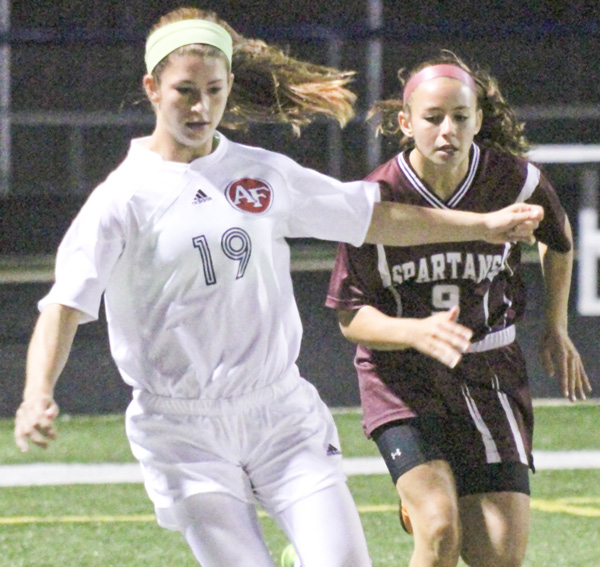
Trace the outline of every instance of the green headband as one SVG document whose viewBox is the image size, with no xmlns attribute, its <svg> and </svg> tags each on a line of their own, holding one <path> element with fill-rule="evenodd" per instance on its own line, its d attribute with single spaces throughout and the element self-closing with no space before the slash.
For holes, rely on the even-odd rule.
<svg viewBox="0 0 600 567">
<path fill-rule="evenodd" d="M 213 46 L 221 50 L 226 56 L 231 66 L 232 58 L 232 39 L 230 34 L 221 26 L 215 23 L 198 19 L 189 19 L 168 24 L 151 33 L 146 42 L 145 62 L 148 73 L 152 73 L 157 64 L 169 54 L 182 46 L 193 44 L 205 44 Z"/>
</svg>

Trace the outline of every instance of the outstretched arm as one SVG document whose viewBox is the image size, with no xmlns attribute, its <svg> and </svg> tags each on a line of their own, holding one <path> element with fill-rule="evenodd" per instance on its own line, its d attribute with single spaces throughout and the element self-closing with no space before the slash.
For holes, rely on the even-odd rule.
<svg viewBox="0 0 600 567">
<path fill-rule="evenodd" d="M 16 413 L 15 428 L 15 440 L 18 447 L 24 452 L 28 451 L 28 440 L 41 447 L 46 448 L 49 441 L 56 437 L 54 421 L 60 411 L 53 398 L 54 387 L 67 361 L 80 318 L 80 311 L 60 304 L 49 304 L 41 313 L 36 324 L 29 346 L 27 357 L 26 379 L 22 403 Z"/>
<path fill-rule="evenodd" d="M 448 311 L 438 313 L 423 319 L 389 317 L 372 306 L 365 306 L 356 311 L 338 310 L 338 319 L 342 333 L 348 340 L 376 350 L 399 350 L 414 348 L 452 368 L 461 360 L 463 353 L 468 350 L 472 331 L 456 322 L 459 310 L 456 306 Z"/>
<path fill-rule="evenodd" d="M 543 218 L 543 208 L 536 205 L 524 204 L 514 204 L 498 211 L 484 214 L 461 211 L 453 211 L 420 207 L 388 202 L 380 202 L 375 205 L 371 222 L 365 243 L 378 243 L 393 246 L 408 246 L 441 242 L 448 242 L 482 240 L 494 243 L 513 242 L 517 241 L 532 244 L 534 240 L 533 233 Z"/>
<path fill-rule="evenodd" d="M 591 392 L 591 386 L 579 354 L 568 334 L 568 301 L 570 289 L 573 258 L 573 251 L 561 253 L 550 250 L 543 243 L 538 243 L 542 264 L 545 288 L 545 316 L 544 327 L 541 342 L 541 357 L 544 368 L 549 376 L 557 376 L 563 396 L 573 401 L 579 398 L 584 400 L 587 392 Z M 566 229 L 572 241 L 570 224 L 566 219 Z"/>
</svg>

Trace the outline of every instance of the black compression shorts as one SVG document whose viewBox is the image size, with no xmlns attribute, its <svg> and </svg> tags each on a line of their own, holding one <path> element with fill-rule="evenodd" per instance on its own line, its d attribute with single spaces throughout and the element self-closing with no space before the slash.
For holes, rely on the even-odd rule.
<svg viewBox="0 0 600 567">
<path fill-rule="evenodd" d="M 511 491 L 530 495 L 529 476 L 529 466 L 517 460 L 487 463 L 484 459 L 475 458 L 467 434 L 461 439 L 457 437 L 455 427 L 446 420 L 434 417 L 427 417 L 392 422 L 384 425 L 375 430 L 372 435 L 385 461 L 394 483 L 405 473 L 419 465 L 432 460 L 444 460 L 448 462 L 454 474 L 459 496 L 481 493 Z"/>
</svg>

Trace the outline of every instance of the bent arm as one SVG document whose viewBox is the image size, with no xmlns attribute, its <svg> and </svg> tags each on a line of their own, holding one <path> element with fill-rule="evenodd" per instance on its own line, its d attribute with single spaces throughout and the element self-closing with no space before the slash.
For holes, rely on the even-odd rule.
<svg viewBox="0 0 600 567">
<path fill-rule="evenodd" d="M 55 385 L 67 361 L 82 312 L 76 309 L 58 304 L 49 304 L 41 313 L 36 324 L 29 346 L 27 356 L 26 377 L 22 403 L 17 412 L 15 424 L 15 439 L 18 446 L 23 452 L 28 450 L 28 439 L 42 447 L 46 447 L 49 439 L 55 438 L 54 420 L 58 414 L 58 408 L 53 399 Z"/>
<path fill-rule="evenodd" d="M 565 397 L 573 401 L 578 398 L 585 399 L 585 393 L 591 391 L 591 387 L 578 351 L 570 339 L 568 331 L 568 307 L 573 261 L 573 247 L 569 252 L 563 253 L 550 250 L 546 245 L 538 243 L 544 277 L 545 293 L 545 318 L 541 349 L 542 362 L 547 373 L 551 376 L 557 375 L 562 393 Z M 565 229 L 571 242 L 572 238 L 570 225 L 567 218 Z"/>
<path fill-rule="evenodd" d="M 408 246 L 441 242 L 450 242 L 480 240 L 496 243 L 519 241 L 529 243 L 533 243 L 533 232 L 538 226 L 543 217 L 543 210 L 540 206 L 525 204 L 516 204 L 494 212 L 481 214 L 463 211 L 454 211 L 421 207 L 389 202 L 376 203 L 365 242 L 375 244 L 379 243 L 392 246 Z"/>
<path fill-rule="evenodd" d="M 365 306 L 356 311 L 338 310 L 338 319 L 342 333 L 350 341 L 375 350 L 403 350 L 412 347 L 452 368 L 461 360 L 462 354 L 468 350 L 472 334 L 471 330 L 457 323 L 458 311 L 457 306 L 446 312 L 438 313 L 423 319 L 389 317 L 372 306 Z"/>
</svg>

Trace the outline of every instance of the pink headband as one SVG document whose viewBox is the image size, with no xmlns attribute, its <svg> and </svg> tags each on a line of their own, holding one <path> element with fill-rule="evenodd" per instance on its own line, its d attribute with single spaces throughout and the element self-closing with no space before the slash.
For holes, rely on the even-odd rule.
<svg viewBox="0 0 600 567">
<path fill-rule="evenodd" d="M 403 103 L 406 104 L 414 89 L 424 82 L 439 77 L 446 77 L 456 79 L 464 83 L 477 95 L 477 90 L 475 82 L 470 74 L 458 66 L 450 64 L 438 64 L 423 69 L 411 77 L 404 88 L 403 97 Z"/>
</svg>

